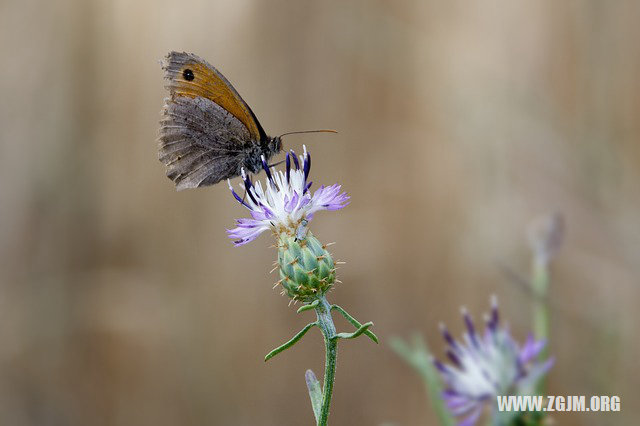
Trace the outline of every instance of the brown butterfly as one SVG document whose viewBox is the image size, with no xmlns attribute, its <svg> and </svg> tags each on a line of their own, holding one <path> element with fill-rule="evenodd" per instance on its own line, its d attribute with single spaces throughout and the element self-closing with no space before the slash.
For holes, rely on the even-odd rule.
<svg viewBox="0 0 640 426">
<path fill-rule="evenodd" d="M 162 64 L 168 84 L 169 97 L 165 99 L 159 133 L 159 158 L 166 166 L 166 174 L 175 183 L 178 190 L 215 184 L 219 181 L 241 175 L 242 169 L 254 174 L 267 167 L 267 162 L 282 149 L 281 137 L 288 133 L 273 138 L 267 135 L 251 109 L 225 77 L 215 68 L 194 54 L 169 52 Z"/>
<path fill-rule="evenodd" d="M 219 71 L 196 55 L 186 53 L 170 52 L 163 63 L 166 78 L 169 82 L 166 86 L 170 96 L 165 99 L 159 133 L 159 158 L 167 167 L 167 176 L 175 182 L 178 190 L 215 184 L 221 180 L 240 175 L 242 167 L 253 174 L 262 169 L 262 155 L 266 162 L 282 149 L 281 138 L 267 136 L 255 115 L 233 87 Z"/>
</svg>

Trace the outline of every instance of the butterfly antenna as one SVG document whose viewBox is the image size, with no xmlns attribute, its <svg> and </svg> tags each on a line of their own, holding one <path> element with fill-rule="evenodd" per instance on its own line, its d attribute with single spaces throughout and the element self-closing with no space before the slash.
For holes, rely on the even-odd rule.
<svg viewBox="0 0 640 426">
<path fill-rule="evenodd" d="M 280 135 L 279 138 L 283 137 L 284 136 L 295 134 L 314 133 L 333 133 L 337 134 L 338 133 L 336 130 L 328 129 L 321 129 L 317 130 L 300 131 L 288 132 Z"/>
</svg>

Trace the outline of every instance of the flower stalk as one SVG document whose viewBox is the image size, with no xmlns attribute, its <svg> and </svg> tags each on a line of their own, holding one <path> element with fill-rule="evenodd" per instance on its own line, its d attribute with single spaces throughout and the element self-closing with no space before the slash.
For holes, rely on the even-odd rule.
<svg viewBox="0 0 640 426">
<path fill-rule="evenodd" d="M 320 299 L 320 303 L 315 308 L 318 326 L 322 332 L 325 344 L 325 371 L 324 375 L 322 403 L 320 414 L 317 420 L 318 425 L 323 426 L 327 424 L 335 377 L 338 339 L 336 337 L 336 331 L 331 314 L 331 307 L 324 296 Z"/>
<path fill-rule="evenodd" d="M 548 294 L 550 283 L 550 265 L 551 261 L 561 247 L 564 236 L 564 221 L 562 215 L 558 213 L 554 213 L 537 218 L 529 225 L 528 234 L 530 246 L 532 251 L 531 288 L 533 295 L 533 328 L 534 336 L 540 340 L 549 341 L 550 318 Z M 545 380 L 543 376 L 538 383 L 536 391 L 540 394 L 545 394 Z M 548 345 L 544 346 L 538 357 L 539 361 L 548 357 Z"/>
<path fill-rule="evenodd" d="M 533 331 L 536 338 L 541 339 L 548 340 L 549 334 L 549 308 L 547 299 L 547 295 L 549 286 L 549 270 L 547 264 L 537 261 L 538 259 L 534 257 L 532 268 L 532 277 L 531 286 L 534 294 L 533 309 Z M 547 351 L 545 347 L 539 356 L 546 357 Z"/>
<path fill-rule="evenodd" d="M 378 344 L 378 337 L 368 329 L 374 324 L 370 322 L 362 324 L 340 307 L 329 303 L 323 294 L 313 301 L 299 308 L 298 313 L 314 309 L 317 317 L 316 321 L 307 325 L 291 339 L 268 353 L 265 357 L 265 361 L 267 361 L 280 353 L 296 344 L 312 327 L 317 326 L 320 330 L 323 336 L 325 344 L 325 371 L 322 392 L 320 397 L 319 385 L 311 369 L 306 372 L 305 377 L 317 425 L 326 426 L 328 419 L 335 377 L 337 354 L 338 339 L 352 339 L 364 334 L 374 342 Z M 331 313 L 335 309 L 344 316 L 350 323 L 356 327 L 356 331 L 349 333 L 337 333 Z"/>
<path fill-rule="evenodd" d="M 265 361 L 267 361 L 280 353 L 296 344 L 312 327 L 317 326 L 320 330 L 323 336 L 325 344 L 325 371 L 322 392 L 319 391 L 319 385 L 311 369 L 306 372 L 305 377 L 317 425 L 322 426 L 327 425 L 335 377 L 338 339 L 352 339 L 364 334 L 374 342 L 378 344 L 378 337 L 368 329 L 374 324 L 370 322 L 362 324 L 354 318 L 342 308 L 336 305 L 331 305 L 323 294 L 313 301 L 299 308 L 298 313 L 314 309 L 317 317 L 316 321 L 307 325 L 291 339 L 270 352 L 265 357 Z M 337 309 L 356 329 L 353 333 L 337 333 L 331 312 Z"/>
</svg>

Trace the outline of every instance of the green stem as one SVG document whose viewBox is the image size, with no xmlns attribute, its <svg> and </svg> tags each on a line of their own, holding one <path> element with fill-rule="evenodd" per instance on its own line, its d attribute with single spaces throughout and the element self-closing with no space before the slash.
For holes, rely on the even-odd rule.
<svg viewBox="0 0 640 426">
<path fill-rule="evenodd" d="M 546 343 L 545 347 L 539 355 L 539 359 L 546 359 L 548 354 L 549 342 L 549 311 L 547 294 L 550 280 L 549 276 L 548 261 L 542 258 L 534 257 L 532 270 L 532 289 L 534 294 L 533 321 L 534 334 L 537 339 L 544 339 Z M 544 378 L 541 378 L 538 384 L 538 392 L 543 393 L 545 385 Z"/>
<path fill-rule="evenodd" d="M 547 339 L 548 337 L 549 315 L 547 303 L 547 294 L 549 283 L 549 278 L 548 269 L 546 263 L 535 259 L 533 266 L 532 288 L 535 296 L 534 301 L 534 333 L 537 339 Z M 544 357 L 542 353 L 540 357 Z"/>
<path fill-rule="evenodd" d="M 325 342 L 326 355 L 325 366 L 325 372 L 323 386 L 323 392 L 321 412 L 317 422 L 317 426 L 326 426 L 328 419 L 335 375 L 337 351 L 337 346 L 336 331 L 331 314 L 331 305 L 327 302 L 326 298 L 322 296 L 319 303 L 315 308 L 317 316 L 317 326 L 321 329 Z"/>
</svg>

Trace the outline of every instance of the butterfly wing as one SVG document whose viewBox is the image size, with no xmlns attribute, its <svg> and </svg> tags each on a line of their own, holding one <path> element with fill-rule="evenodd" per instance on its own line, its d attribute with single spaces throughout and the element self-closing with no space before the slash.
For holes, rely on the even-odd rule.
<svg viewBox="0 0 640 426">
<path fill-rule="evenodd" d="M 159 159 L 167 166 L 166 175 L 174 181 L 178 190 L 215 184 L 221 180 L 239 175 L 246 156 L 246 151 L 242 145 L 251 137 L 246 127 L 232 115 L 209 99 L 203 98 L 178 97 L 165 103 L 161 120 L 159 144 Z"/>
<path fill-rule="evenodd" d="M 185 96 L 192 98 L 203 97 L 212 101 L 227 111 L 236 118 L 246 127 L 254 141 L 263 141 L 268 138 L 251 109 L 240 96 L 228 80 L 214 67 L 194 54 L 175 52 L 170 52 L 165 59 L 163 67 L 165 71 L 165 77 L 169 82 L 166 87 L 173 98 Z"/>
<path fill-rule="evenodd" d="M 253 155 L 259 157 L 259 143 L 268 139 L 252 111 L 226 79 L 213 67 L 195 55 L 184 53 L 170 52 L 163 64 L 170 97 L 166 98 L 163 110 L 159 135 L 159 158 L 167 167 L 167 176 L 175 182 L 178 190 L 214 184 L 221 180 L 237 176 L 247 157 Z"/>
</svg>

